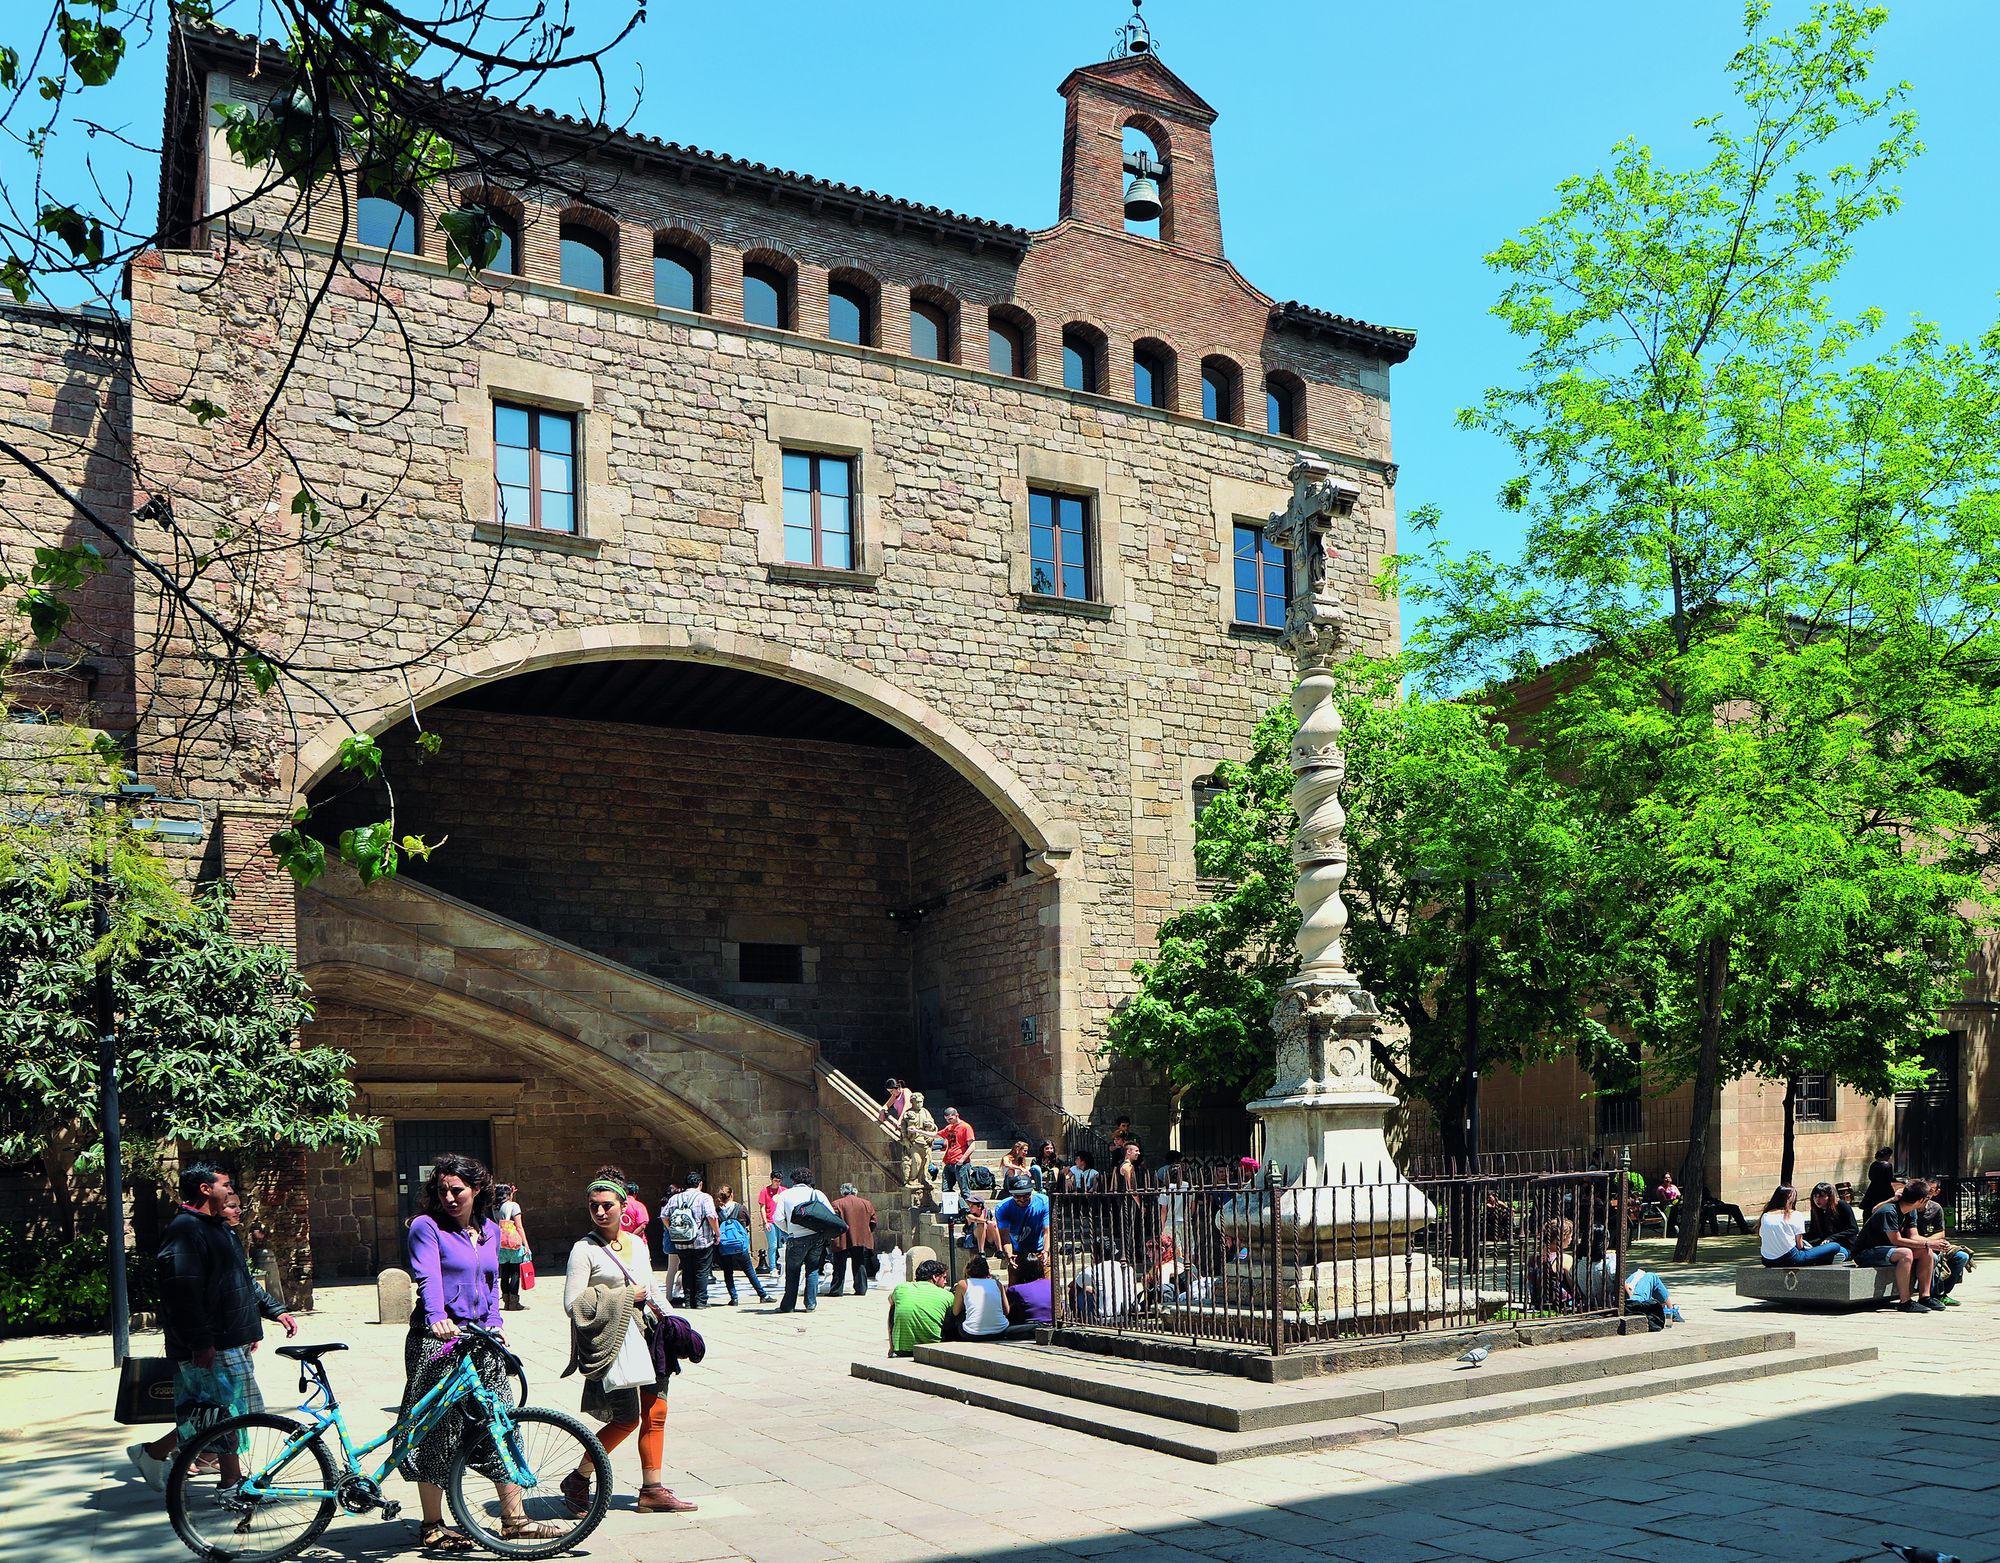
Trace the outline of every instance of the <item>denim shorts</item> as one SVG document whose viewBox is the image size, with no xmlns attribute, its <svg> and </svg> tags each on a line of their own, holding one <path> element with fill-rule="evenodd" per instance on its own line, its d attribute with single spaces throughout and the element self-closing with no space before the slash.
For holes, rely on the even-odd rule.
<svg viewBox="0 0 2000 1563">
<path fill-rule="evenodd" d="M 1893 1258 L 1896 1248 L 1892 1245 L 1882 1245 L 1854 1251 L 1852 1257 L 1856 1266 L 1866 1268 L 1886 1266 L 1893 1262 Z"/>
</svg>

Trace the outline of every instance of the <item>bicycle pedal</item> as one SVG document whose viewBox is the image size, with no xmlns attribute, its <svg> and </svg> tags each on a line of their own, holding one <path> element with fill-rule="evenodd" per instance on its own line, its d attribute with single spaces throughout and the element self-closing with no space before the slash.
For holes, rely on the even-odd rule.
<svg viewBox="0 0 2000 1563">
<path fill-rule="evenodd" d="M 393 1521 L 399 1518 L 401 1510 L 401 1502 L 391 1501 L 385 1501 L 381 1506 L 381 1513 L 384 1520 Z"/>
</svg>

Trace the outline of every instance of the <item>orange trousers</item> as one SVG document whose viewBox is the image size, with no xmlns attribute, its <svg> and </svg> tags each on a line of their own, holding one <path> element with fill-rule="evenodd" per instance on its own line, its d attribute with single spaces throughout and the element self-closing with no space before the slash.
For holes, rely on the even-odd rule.
<svg viewBox="0 0 2000 1563">
<path fill-rule="evenodd" d="M 604 1427 L 598 1435 L 601 1444 L 608 1453 L 619 1446 L 636 1430 L 642 1470 L 658 1471 L 664 1468 L 664 1442 L 668 1403 L 666 1396 L 651 1388 L 642 1388 L 640 1392 L 642 1409 L 639 1419 L 613 1423 Z"/>
</svg>

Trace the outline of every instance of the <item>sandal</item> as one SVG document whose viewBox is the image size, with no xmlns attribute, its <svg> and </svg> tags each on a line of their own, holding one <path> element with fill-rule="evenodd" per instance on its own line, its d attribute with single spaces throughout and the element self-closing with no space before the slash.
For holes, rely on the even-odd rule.
<svg viewBox="0 0 2000 1563">
<path fill-rule="evenodd" d="M 443 1523 L 424 1524 L 420 1532 L 420 1548 L 425 1551 L 446 1555 L 455 1555 L 478 1550 L 475 1542 L 463 1533 Z"/>
<path fill-rule="evenodd" d="M 501 1530 L 501 1538 L 508 1541 L 523 1540 L 553 1540 L 570 1533 L 571 1528 L 553 1520 L 532 1520 L 523 1516 L 519 1518 L 504 1518 Z"/>
</svg>

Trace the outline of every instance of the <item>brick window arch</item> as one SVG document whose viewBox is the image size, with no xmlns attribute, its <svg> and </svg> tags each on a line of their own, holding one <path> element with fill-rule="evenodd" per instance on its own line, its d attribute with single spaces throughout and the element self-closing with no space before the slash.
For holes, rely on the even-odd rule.
<svg viewBox="0 0 2000 1563">
<path fill-rule="evenodd" d="M 743 317 L 746 322 L 786 330 L 794 329 L 796 317 L 796 269 L 787 259 L 768 252 L 754 252 L 745 258 L 743 278 Z"/>
<path fill-rule="evenodd" d="M 1157 186 L 1162 210 L 1160 217 L 1143 222 L 1125 218 L 1125 232 L 1168 241 L 1173 238 L 1172 163 L 1170 138 L 1164 124 L 1149 115 L 1133 114 L 1121 125 L 1121 159 L 1143 152 L 1150 157 L 1159 170 L 1153 177 Z M 1121 210 L 1125 193 L 1129 190 L 1132 176 L 1126 175 L 1120 181 Z"/>
<path fill-rule="evenodd" d="M 563 285 L 586 291 L 608 294 L 615 293 L 618 287 L 617 265 L 618 249 L 616 223 L 606 214 L 589 208 L 573 208 L 562 215 L 559 225 L 559 280 Z"/>
<path fill-rule="evenodd" d="M 1103 332 L 1092 326 L 1071 322 L 1062 332 L 1063 366 L 1062 383 L 1068 389 L 1096 393 L 1103 393 L 1106 376 L 1107 340 Z"/>
<path fill-rule="evenodd" d="M 1172 348 L 1158 339 L 1142 338 L 1133 343 L 1133 397 L 1138 404 L 1171 410 L 1176 404 L 1176 359 Z"/>
<path fill-rule="evenodd" d="M 656 234 L 654 240 L 654 303 L 692 312 L 704 312 L 708 307 L 708 278 L 709 256 L 706 244 L 696 236 L 680 230 L 667 230 Z"/>
<path fill-rule="evenodd" d="M 1030 380 L 1036 379 L 1034 322 L 1032 316 L 1011 306 L 994 306 L 988 309 L 988 343 L 987 366 L 992 372 Z"/>
<path fill-rule="evenodd" d="M 1280 370 L 1268 373 L 1265 379 L 1267 433 L 1298 439 L 1306 438 L 1306 401 L 1304 384 L 1297 376 L 1287 371 Z"/>
<path fill-rule="evenodd" d="M 1241 422 L 1241 373 L 1234 361 L 1220 355 L 1212 355 L 1202 359 L 1202 413 L 1205 418 L 1218 422 L 1237 423 Z"/>
<path fill-rule="evenodd" d="M 391 252 L 419 255 L 423 252 L 421 230 L 422 206 L 414 192 L 406 190 L 400 192 L 368 194 L 360 197 L 356 204 L 355 237 L 360 244 Z"/>
<path fill-rule="evenodd" d="M 944 362 L 957 361 L 959 305 L 956 299 L 937 288 L 912 289 L 910 308 L 911 349 L 913 356 Z"/>
<path fill-rule="evenodd" d="M 487 219 L 489 236 L 499 240 L 491 263 L 483 268 L 486 275 L 524 275 L 522 240 L 524 209 L 519 199 L 506 192 L 486 187 L 478 187 L 461 193 L 457 204 L 464 211 L 481 213 Z M 448 257 L 462 267 L 467 261 L 459 256 L 456 242 L 447 237 Z"/>
<path fill-rule="evenodd" d="M 831 340 L 872 347 L 880 345 L 880 284 L 866 273 L 844 267 L 829 274 L 828 291 L 828 334 Z"/>
</svg>

